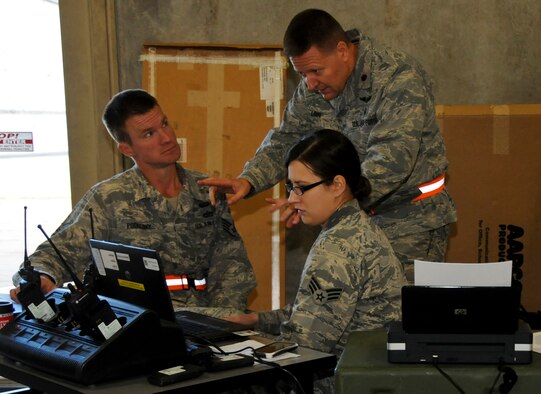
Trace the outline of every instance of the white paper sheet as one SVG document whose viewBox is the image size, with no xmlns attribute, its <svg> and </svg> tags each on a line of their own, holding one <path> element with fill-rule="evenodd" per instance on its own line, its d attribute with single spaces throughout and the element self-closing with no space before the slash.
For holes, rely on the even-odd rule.
<svg viewBox="0 0 541 394">
<path fill-rule="evenodd" d="M 417 286 L 448 286 L 452 287 L 491 286 L 500 286 L 507 287 L 511 286 L 512 272 L 512 261 L 497 262 L 491 263 L 452 263 L 430 262 L 418 260 L 414 260 L 414 284 Z"/>
<path fill-rule="evenodd" d="M 245 349 L 249 347 L 255 349 L 264 346 L 264 343 L 254 340 L 250 339 L 244 341 L 222 346 L 220 347 L 223 351 L 228 352 L 239 352 L 237 353 L 253 356 L 253 349 Z M 290 352 L 286 352 L 275 357 L 266 359 L 266 361 L 276 361 L 291 358 L 299 357 L 299 354 Z M 213 350 L 217 351 L 216 349 Z M 254 361 L 257 362 L 257 360 Z"/>
<path fill-rule="evenodd" d="M 533 332 L 533 351 L 539 353 L 541 353 L 541 332 Z"/>
</svg>

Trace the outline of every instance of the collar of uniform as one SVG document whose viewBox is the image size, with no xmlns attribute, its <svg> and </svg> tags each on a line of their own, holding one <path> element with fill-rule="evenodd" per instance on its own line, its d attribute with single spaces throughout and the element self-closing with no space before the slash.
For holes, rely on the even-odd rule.
<svg viewBox="0 0 541 394">
<path fill-rule="evenodd" d="M 136 202 L 143 199 L 155 199 L 162 195 L 151 185 L 137 165 L 135 165 L 129 170 L 133 171 L 134 177 L 134 182 L 136 187 L 134 187 L 134 198 Z M 180 165 L 176 164 L 177 173 L 179 178 L 183 185 L 183 189 L 186 188 L 185 183 L 186 175 L 184 169 Z"/>
<path fill-rule="evenodd" d="M 328 229 L 333 227 L 342 220 L 342 218 L 349 216 L 354 213 L 360 211 L 360 207 L 359 203 L 357 199 L 353 198 L 353 199 L 341 205 L 331 216 L 324 227 L 324 229 Z"/>
</svg>

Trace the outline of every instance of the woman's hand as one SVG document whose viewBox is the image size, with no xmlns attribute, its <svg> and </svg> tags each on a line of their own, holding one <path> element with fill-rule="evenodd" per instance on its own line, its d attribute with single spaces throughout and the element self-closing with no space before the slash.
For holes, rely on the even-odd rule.
<svg viewBox="0 0 541 394">
<path fill-rule="evenodd" d="M 224 317 L 222 317 L 222 319 L 237 323 L 243 325 L 247 327 L 252 327 L 256 325 L 258 321 L 258 314 L 254 312 L 254 313 L 235 315 Z"/>
<path fill-rule="evenodd" d="M 286 228 L 291 228 L 298 224 L 301 220 L 297 212 L 292 206 L 286 198 L 279 199 L 269 198 L 265 198 L 266 201 L 271 204 L 270 213 L 284 209 L 280 216 L 280 221 L 286 223 Z"/>
</svg>

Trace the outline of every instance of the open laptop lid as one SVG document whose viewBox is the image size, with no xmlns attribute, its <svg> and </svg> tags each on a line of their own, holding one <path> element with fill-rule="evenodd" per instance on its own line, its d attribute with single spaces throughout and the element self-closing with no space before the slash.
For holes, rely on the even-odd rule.
<svg viewBox="0 0 541 394">
<path fill-rule="evenodd" d="M 158 253 L 154 250 L 100 240 L 90 239 L 89 242 L 95 267 L 99 277 L 95 282 L 95 291 L 100 295 L 106 296 L 153 310 L 164 320 L 175 321 L 174 311 L 162 268 Z"/>
<path fill-rule="evenodd" d="M 440 287 L 418 286 L 403 286 L 402 291 L 402 319 L 404 331 L 408 333 L 450 333 L 487 334 L 491 333 L 504 334 L 511 334 L 516 332 L 518 328 L 518 317 L 520 306 L 520 287 L 516 286 L 504 287 Z"/>
</svg>

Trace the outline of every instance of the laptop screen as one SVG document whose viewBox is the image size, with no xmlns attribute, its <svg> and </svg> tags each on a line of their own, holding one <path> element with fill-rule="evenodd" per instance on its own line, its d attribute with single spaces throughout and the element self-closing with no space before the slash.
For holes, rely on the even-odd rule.
<svg viewBox="0 0 541 394">
<path fill-rule="evenodd" d="M 158 254 L 155 250 L 143 248 L 100 240 L 90 239 L 89 242 L 97 274 L 94 287 L 97 294 L 127 302 L 155 311 L 164 320 L 175 321 L 175 316 L 161 263 Z"/>
</svg>

